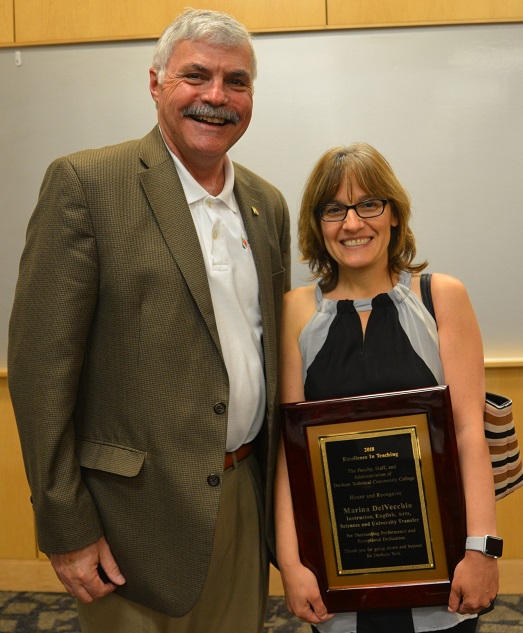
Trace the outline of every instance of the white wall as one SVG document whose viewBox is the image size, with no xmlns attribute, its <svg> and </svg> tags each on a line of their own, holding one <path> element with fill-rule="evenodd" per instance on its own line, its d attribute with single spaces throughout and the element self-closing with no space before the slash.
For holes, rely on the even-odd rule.
<svg viewBox="0 0 523 633">
<path fill-rule="evenodd" d="M 255 42 L 260 72 L 255 88 L 255 112 L 250 128 L 230 155 L 281 188 L 295 218 L 305 178 L 321 153 L 332 146 L 358 140 L 372 143 L 387 157 L 412 196 L 419 258 L 431 261 L 430 270 L 454 274 L 467 284 L 482 328 L 486 358 L 523 359 L 523 295 L 521 282 L 523 219 L 522 169 L 523 135 L 523 24 L 509 24 L 259 35 Z M 56 156 L 87 147 L 95 147 L 142 136 L 155 124 L 155 110 L 148 92 L 148 71 L 154 42 L 139 42 L 29 48 L 21 50 L 22 66 L 15 65 L 15 49 L 0 49 L 0 206 L 3 226 L 0 235 L 0 367 L 6 367 L 7 327 L 26 226 L 47 164 Z M 293 285 L 304 284 L 308 272 L 295 253 Z"/>
</svg>

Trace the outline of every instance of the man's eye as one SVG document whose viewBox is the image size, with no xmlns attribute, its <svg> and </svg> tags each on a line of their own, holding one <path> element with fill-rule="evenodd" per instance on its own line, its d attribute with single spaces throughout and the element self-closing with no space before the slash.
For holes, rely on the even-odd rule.
<svg viewBox="0 0 523 633">
<path fill-rule="evenodd" d="M 240 79 L 235 79 L 230 79 L 228 83 L 233 87 L 243 88 L 247 87 L 247 85 L 245 81 Z"/>
</svg>

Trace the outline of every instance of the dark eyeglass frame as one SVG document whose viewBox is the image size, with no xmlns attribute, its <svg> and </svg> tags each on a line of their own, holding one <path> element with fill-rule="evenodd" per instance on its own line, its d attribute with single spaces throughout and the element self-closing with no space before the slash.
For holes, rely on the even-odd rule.
<svg viewBox="0 0 523 633">
<path fill-rule="evenodd" d="M 325 222 L 340 222 L 345 220 L 350 209 L 353 209 L 358 216 L 364 220 L 378 217 L 384 213 L 386 206 L 390 201 L 389 199 L 370 198 L 353 205 L 346 205 L 339 203 L 330 203 L 317 208 L 317 212 L 321 220 Z M 371 201 L 378 201 L 382 203 L 382 208 L 379 213 L 372 215 L 361 215 L 357 208 Z M 342 218 L 336 219 L 327 219 L 323 217 L 323 211 L 328 207 L 334 207 L 332 206 L 343 208 L 345 209 L 345 214 Z"/>
</svg>

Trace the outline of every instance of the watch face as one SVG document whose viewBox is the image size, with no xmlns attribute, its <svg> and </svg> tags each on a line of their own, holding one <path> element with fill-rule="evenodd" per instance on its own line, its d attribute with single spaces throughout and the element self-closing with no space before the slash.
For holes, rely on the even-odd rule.
<svg viewBox="0 0 523 633">
<path fill-rule="evenodd" d="M 485 547 L 485 554 L 495 557 L 501 557 L 503 549 L 503 540 L 500 538 L 489 536 L 487 536 L 485 540 L 486 540 Z"/>
</svg>

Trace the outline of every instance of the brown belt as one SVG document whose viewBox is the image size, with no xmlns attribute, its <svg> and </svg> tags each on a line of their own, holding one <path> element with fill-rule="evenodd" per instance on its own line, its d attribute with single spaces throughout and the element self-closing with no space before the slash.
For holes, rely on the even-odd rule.
<svg viewBox="0 0 523 633">
<path fill-rule="evenodd" d="M 225 456 L 224 466 L 224 470 L 231 468 L 234 464 L 234 455 L 236 455 L 236 461 L 239 462 L 246 458 L 252 452 L 253 446 L 252 441 L 251 443 L 247 443 L 239 447 L 236 451 L 232 452 L 227 452 Z"/>
</svg>

